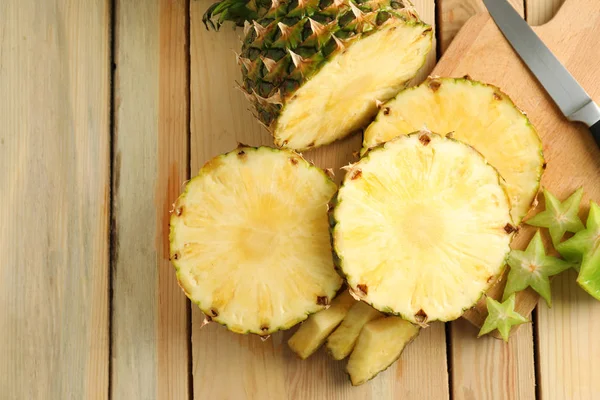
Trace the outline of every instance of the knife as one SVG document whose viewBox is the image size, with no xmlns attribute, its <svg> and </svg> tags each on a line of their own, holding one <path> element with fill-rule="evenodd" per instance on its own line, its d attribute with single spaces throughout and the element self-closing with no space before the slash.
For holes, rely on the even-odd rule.
<svg viewBox="0 0 600 400">
<path fill-rule="evenodd" d="M 595 103 L 581 86 L 546 46 L 527 23 L 510 4 L 507 0 L 482 0 L 494 21 L 509 43 L 547 92 L 568 120 L 582 122 L 590 128 L 591 134 L 600 148 L 600 107 Z"/>
</svg>

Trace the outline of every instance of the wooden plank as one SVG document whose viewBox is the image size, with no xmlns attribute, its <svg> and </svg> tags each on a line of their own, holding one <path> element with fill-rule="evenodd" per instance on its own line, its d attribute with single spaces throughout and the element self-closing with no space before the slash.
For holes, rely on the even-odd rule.
<svg viewBox="0 0 600 400">
<path fill-rule="evenodd" d="M 0 272 L 0 397 L 7 399 L 105 399 L 108 394 L 109 346 L 108 279 L 109 274 L 110 148 L 109 112 L 110 98 L 110 0 L 70 1 L 68 8 L 62 1 L 6 0 L 0 3 L 0 168 L 0 249 L 2 256 Z"/>
<path fill-rule="evenodd" d="M 115 93 L 113 197 L 114 233 L 112 343 L 112 399 L 146 398 L 185 399 L 189 394 L 188 348 L 189 342 L 187 301 L 177 284 L 174 271 L 169 261 L 168 226 L 171 208 L 187 175 L 188 144 L 188 92 L 187 23 L 188 6 L 186 0 L 160 0 L 152 2 L 135 2 L 119 0 L 117 4 L 115 38 Z"/>
<path fill-rule="evenodd" d="M 400 361 L 369 383 L 356 388 L 352 388 L 344 372 L 345 362 L 336 362 L 321 351 L 304 361 L 299 360 L 288 348 L 286 342 L 292 332 L 278 333 L 265 342 L 254 336 L 236 335 L 213 323 L 202 327 L 203 315 L 193 306 L 192 311 L 192 329 L 194 398 L 224 398 L 245 399 L 284 398 L 321 399 L 381 399 L 414 398 L 445 399 L 449 396 L 444 325 L 436 323 L 422 332 L 417 340 L 407 348 Z M 261 128 L 248 111 L 250 104 L 234 87 L 234 81 L 240 77 L 239 68 L 236 64 L 233 52 L 239 49 L 240 29 L 234 31 L 228 24 L 218 33 L 206 31 L 200 19 L 211 0 L 191 1 L 191 123 L 192 127 L 191 148 L 192 175 L 196 173 L 204 162 L 218 154 L 233 149 L 238 141 L 254 145 L 273 145 L 269 134 Z M 338 183 L 342 176 L 338 168 L 355 160 L 353 153 L 360 149 L 362 138 L 358 134 L 340 142 L 306 153 L 306 157 L 322 167 L 330 167 L 336 170 Z M 415 1 L 416 9 L 427 22 L 434 23 L 434 8 L 432 0 Z M 435 54 L 431 54 L 429 62 L 420 76 L 425 77 L 435 61 Z"/>
<path fill-rule="evenodd" d="M 520 399 L 535 399 L 535 372 L 532 330 L 531 324 L 521 328 L 512 336 L 508 344 L 491 337 L 476 338 L 478 330 L 462 318 L 461 320 L 450 323 L 451 372 L 453 399 L 471 400 L 483 398 L 495 400 L 519 398 Z M 465 22 L 472 16 L 486 10 L 481 0 L 439 0 L 438 7 L 440 25 L 438 28 L 441 52 L 445 52 L 449 45 Z M 536 296 L 524 297 L 525 302 L 521 301 L 519 305 L 525 307 L 528 314 L 538 301 Z M 471 320 L 481 324 L 486 317 L 475 308 L 469 314 Z M 523 1 L 513 0 L 512 5 L 523 15 Z M 501 281 L 494 289 L 500 290 L 504 287 Z M 532 298 L 532 302 L 526 301 Z"/>
<path fill-rule="evenodd" d="M 537 26 L 542 25 L 551 20 L 556 13 L 565 1 L 563 0 L 526 0 L 525 4 L 527 20 L 530 25 Z"/>
<path fill-rule="evenodd" d="M 574 400 L 595 399 L 600 392 L 600 370 L 597 366 L 597 360 L 600 360 L 600 344 L 597 333 L 600 328 L 600 303 L 582 290 L 576 283 L 576 272 L 570 271 L 552 280 L 552 308 L 548 308 L 545 303 L 538 305 L 538 316 L 537 323 L 539 382 L 541 399 L 548 400 L 570 399 Z"/>
<path fill-rule="evenodd" d="M 514 334 L 508 343 L 489 336 L 476 339 L 478 329 L 466 320 L 462 319 L 451 323 L 451 365 L 453 388 L 453 398 L 457 400 L 464 400 L 487 399 L 492 400 L 535 399 L 535 379 L 532 324 L 525 325 Z"/>
<path fill-rule="evenodd" d="M 480 12 L 485 12 L 486 10 L 482 0 L 437 0 L 438 26 L 438 38 L 440 42 L 440 52 L 444 53 L 460 29 L 470 17 Z M 522 16 L 524 11 L 523 0 L 508 0 L 519 12 Z M 543 2 L 547 0 L 537 0 Z"/>
</svg>

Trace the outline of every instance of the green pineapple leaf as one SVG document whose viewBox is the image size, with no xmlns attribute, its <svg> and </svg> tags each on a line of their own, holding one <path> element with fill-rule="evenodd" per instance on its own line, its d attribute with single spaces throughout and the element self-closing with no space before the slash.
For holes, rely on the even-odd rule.
<svg viewBox="0 0 600 400">
<path fill-rule="evenodd" d="M 591 295 L 600 301 L 600 207 L 596 202 L 591 202 L 590 210 L 585 229 L 578 232 L 571 238 L 560 244 L 557 249 L 565 259 L 576 261 L 580 261 L 581 265 L 577 281 L 580 286 Z"/>
<path fill-rule="evenodd" d="M 518 313 L 514 310 L 515 304 L 515 294 L 513 293 L 509 298 L 501 303 L 490 297 L 486 297 L 486 302 L 488 311 L 488 315 L 478 335 L 480 337 L 497 329 L 503 339 L 507 343 L 512 326 L 518 325 L 530 322 L 528 319 Z"/>
<path fill-rule="evenodd" d="M 580 187 L 567 199 L 562 203 L 553 195 L 544 188 L 545 210 L 537 214 L 525 223 L 532 226 L 548 228 L 552 239 L 553 245 L 557 247 L 565 233 L 570 232 L 576 233 L 585 228 L 578 215 L 581 200 L 583 196 L 583 188 Z"/>
<path fill-rule="evenodd" d="M 543 297 L 549 307 L 551 307 L 551 293 L 549 277 L 556 275 L 574 266 L 574 264 L 546 254 L 539 229 L 528 245 L 526 251 L 516 250 L 512 250 L 508 257 L 508 263 L 510 267 L 506 285 L 503 296 L 504 301 L 517 292 L 530 287 Z"/>
</svg>

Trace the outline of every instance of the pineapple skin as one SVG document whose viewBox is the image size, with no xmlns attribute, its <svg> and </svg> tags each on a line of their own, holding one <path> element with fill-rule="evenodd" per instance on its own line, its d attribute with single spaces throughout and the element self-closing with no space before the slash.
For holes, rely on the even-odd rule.
<svg viewBox="0 0 600 400">
<path fill-rule="evenodd" d="M 279 149 L 263 146 L 250 146 L 239 143 L 237 148 L 229 152 L 221 154 L 211 159 L 204 164 L 197 176 L 188 181 L 183 191 L 173 205 L 173 210 L 171 214 L 169 229 L 170 261 L 175 270 L 177 282 L 182 291 L 189 300 L 198 307 L 205 316 L 207 322 L 215 322 L 223 326 L 227 329 L 234 333 L 246 335 L 253 334 L 263 337 L 268 336 L 276 332 L 290 329 L 315 314 L 328 308 L 332 298 L 340 297 L 337 294 L 341 289 L 344 282 L 338 271 L 339 279 L 328 301 L 311 312 L 306 313 L 300 317 L 286 324 L 275 327 L 270 327 L 269 331 L 258 331 L 250 329 L 240 329 L 230 326 L 222 319 L 220 315 L 212 315 L 211 305 L 204 305 L 201 301 L 196 301 L 186 288 L 185 284 L 180 273 L 180 263 L 173 248 L 173 244 L 175 231 L 174 219 L 178 217 L 177 212 L 182 201 L 188 193 L 190 183 L 195 179 L 199 179 L 203 174 L 207 174 L 220 165 L 226 157 L 234 153 L 247 153 L 265 150 L 276 152 L 286 152 L 292 157 L 303 165 L 316 171 L 322 175 L 324 182 L 328 185 L 336 185 L 331 178 L 325 171 L 303 158 L 301 154 L 289 149 Z"/>
<path fill-rule="evenodd" d="M 424 64 L 433 40 L 433 28 L 419 20 L 411 4 L 403 0 L 374 0 L 359 2 L 348 0 L 335 0 L 329 1 L 307 0 L 296 2 L 275 0 L 271 1 L 223 0 L 209 8 L 204 17 L 205 23 L 216 28 L 226 20 L 245 25 L 241 54 L 236 58 L 244 76 L 240 89 L 256 110 L 255 117 L 273 134 L 276 145 L 302 151 L 330 143 L 344 137 L 365 126 L 376 113 L 376 102 L 390 99 L 407 84 Z M 379 89 L 381 97 L 370 99 L 369 110 L 361 111 L 363 115 L 344 131 L 323 139 L 321 132 L 327 131 L 326 125 L 314 127 L 315 138 L 291 141 L 286 132 L 291 124 L 287 123 L 281 126 L 281 116 L 287 114 L 289 106 L 301 100 L 294 113 L 311 104 L 310 96 L 297 96 L 299 90 L 305 86 L 329 64 L 335 64 L 350 51 L 355 44 L 372 35 L 402 27 L 421 30 L 428 44 L 411 74 L 400 82 L 390 79 Z M 343 99 L 351 95 L 324 88 L 321 96 L 317 87 L 310 94 L 319 97 L 333 94 L 335 98 Z M 335 126 L 348 119 L 349 115 L 335 115 L 330 126 Z M 299 127 L 297 131 L 304 131 Z"/>
<path fill-rule="evenodd" d="M 467 84 L 474 87 L 487 88 L 491 89 L 498 100 L 505 101 L 513 108 L 521 113 L 526 125 L 531 131 L 536 139 L 538 159 L 538 166 L 536 170 L 535 184 L 528 196 L 528 206 L 527 210 L 521 211 L 517 211 L 517 207 L 513 207 L 512 217 L 515 224 L 520 225 L 525 217 L 535 208 L 542 178 L 547 165 L 544 154 L 542 142 L 537 131 L 527 116 L 525 112 L 518 107 L 508 95 L 497 86 L 484 82 L 473 80 L 469 75 L 462 77 L 429 77 L 419 85 L 407 89 L 396 96 L 399 97 L 408 92 L 414 90 L 418 90 L 424 87 L 428 87 L 434 92 L 438 90 L 441 86 L 451 84 Z M 365 131 L 362 148 L 360 152 L 361 156 L 365 155 L 370 149 L 378 146 L 391 138 L 377 138 L 378 122 L 384 122 L 394 107 L 395 98 L 390 100 L 382 106 L 380 111 L 374 120 Z M 481 154 L 477 147 L 477 143 L 467 143 L 461 138 L 457 138 L 462 142 L 467 144 L 472 147 Z M 398 135 L 411 133 L 398 130 Z M 503 171 L 498 171 L 501 178 L 506 179 L 503 175 Z M 489 159 L 488 155 L 482 154 L 484 158 Z M 494 163 L 490 163 L 494 168 L 498 169 Z M 437 132 L 441 134 L 445 134 L 448 132 Z"/>
<path fill-rule="evenodd" d="M 335 214 L 336 209 L 341 202 L 339 195 L 347 180 L 344 177 L 337 193 L 333 197 L 328 206 L 328 212 L 330 228 L 330 235 L 335 269 L 350 287 L 350 292 L 357 301 L 362 301 L 387 316 L 400 318 L 409 322 L 419 325 L 424 328 L 428 327 L 427 320 L 423 322 L 415 321 L 413 315 L 406 315 L 395 311 L 387 307 L 381 307 L 373 302 L 368 300 L 358 291 L 351 287 L 349 283 L 353 278 L 344 271 L 344 260 L 341 256 L 336 242 L 334 238 L 336 233 L 336 227 L 338 224 Z M 509 255 L 508 250 L 499 271 L 490 282 L 489 286 L 480 292 L 476 301 L 470 306 L 466 306 L 462 309 L 462 313 L 470 309 L 484 297 L 489 288 L 494 285 L 497 281 L 505 272 Z M 361 161 L 367 158 L 376 151 L 382 151 L 385 147 L 387 142 L 383 142 L 365 150 L 361 157 Z M 479 154 L 485 159 L 478 150 L 469 144 L 453 138 L 451 133 L 444 136 L 445 138 L 462 144 Z M 424 133 L 431 136 L 442 136 L 428 131 L 419 131 L 400 136 L 418 136 Z M 503 181 L 501 176 L 493 165 L 486 164 L 496 171 L 498 178 L 498 184 L 503 187 Z M 514 232 L 508 233 L 512 238 L 517 229 L 513 224 Z M 506 190 L 504 190 L 505 199 L 510 203 Z M 454 319 L 443 320 L 438 318 L 438 321 L 448 322 Z M 355 164 L 351 164 L 346 168 L 349 169 Z M 391 141 L 398 140 L 398 137 L 390 140 Z"/>
</svg>

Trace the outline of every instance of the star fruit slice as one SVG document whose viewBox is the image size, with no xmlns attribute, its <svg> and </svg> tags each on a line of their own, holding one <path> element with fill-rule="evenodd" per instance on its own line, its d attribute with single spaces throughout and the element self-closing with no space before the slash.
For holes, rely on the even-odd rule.
<svg viewBox="0 0 600 400">
<path fill-rule="evenodd" d="M 490 297 L 486 297 L 486 302 L 488 311 L 488 315 L 478 335 L 480 337 L 497 329 L 504 341 L 508 341 L 509 336 L 512 326 L 518 325 L 530 322 L 528 319 L 518 313 L 514 310 L 515 304 L 515 295 L 514 293 L 501 303 Z"/>
<path fill-rule="evenodd" d="M 545 189 L 543 190 L 545 201 L 545 210 L 537 214 L 525 222 L 529 225 L 539 227 L 548 228 L 554 246 L 557 246 L 566 232 L 576 233 L 585 228 L 578 215 L 581 200 L 583 196 L 583 188 L 580 187 L 562 203 L 551 193 Z"/>
<path fill-rule="evenodd" d="M 600 207 L 596 202 L 591 202 L 590 209 L 585 229 L 578 232 L 571 238 L 560 244 L 557 249 L 566 260 L 580 261 L 581 265 L 577 281 L 580 286 L 591 295 L 600 301 Z"/>
<path fill-rule="evenodd" d="M 528 245 L 525 251 L 517 250 L 513 250 L 509 253 L 508 262 L 510 269 L 507 279 L 507 283 L 503 295 L 503 300 L 507 300 L 512 295 L 529 287 L 535 290 L 546 302 L 549 307 L 551 307 L 551 296 L 550 277 L 558 274 L 574 266 L 574 264 L 546 254 L 539 229 Z"/>
</svg>

